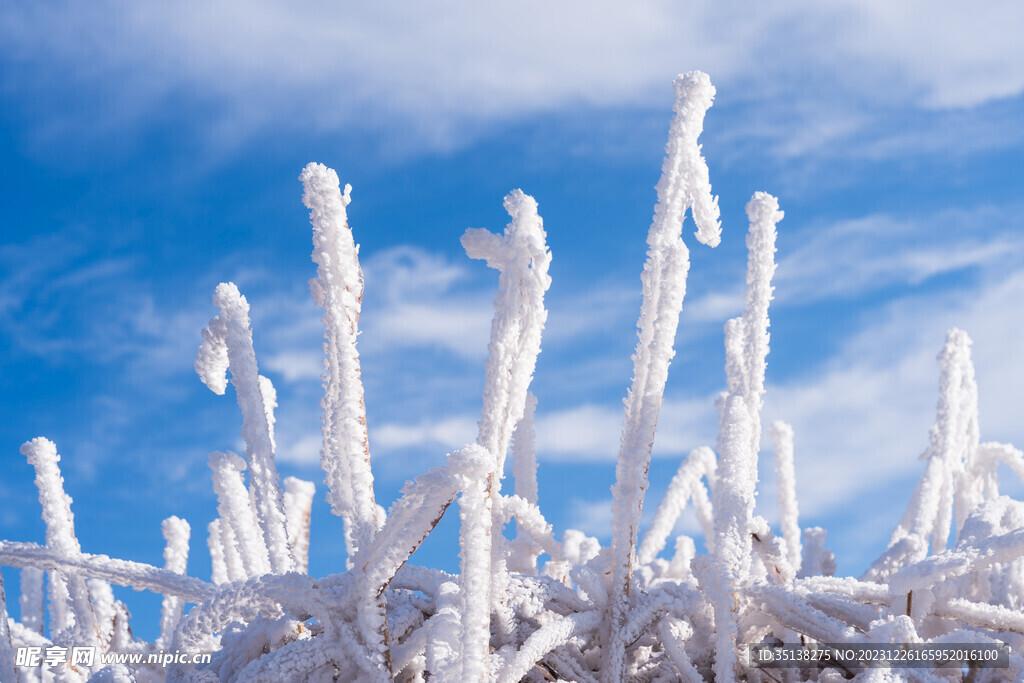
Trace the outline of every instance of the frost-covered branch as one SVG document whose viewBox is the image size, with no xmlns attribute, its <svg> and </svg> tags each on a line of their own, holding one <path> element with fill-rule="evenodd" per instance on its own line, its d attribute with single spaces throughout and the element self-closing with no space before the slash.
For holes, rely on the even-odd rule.
<svg viewBox="0 0 1024 683">
<path fill-rule="evenodd" d="M 743 316 L 726 326 L 727 395 L 724 400 L 718 447 L 720 458 L 714 502 L 715 514 L 714 576 L 711 580 L 717 632 L 715 674 L 721 681 L 735 678 L 737 636 L 737 612 L 740 606 L 735 596 L 750 579 L 752 531 L 751 527 L 757 480 L 757 461 L 761 431 L 760 419 L 769 336 L 768 306 L 772 295 L 771 280 L 775 271 L 774 255 L 777 223 L 783 216 L 774 197 L 758 191 L 746 205 L 750 226 L 747 238 L 748 255 L 746 304 Z"/>
<path fill-rule="evenodd" d="M 31 543 L 19 543 L 0 540 L 0 565 L 22 568 L 32 567 L 43 570 L 73 573 L 102 579 L 116 585 L 126 586 L 139 590 L 150 590 L 156 593 L 183 597 L 186 601 L 199 603 L 214 592 L 214 586 L 199 579 L 185 576 L 146 564 L 85 553 L 68 556 L 51 548 Z"/>
<path fill-rule="evenodd" d="M 947 547 L 955 500 L 957 507 L 957 533 L 970 511 L 984 500 L 985 472 L 978 472 L 978 449 L 979 445 L 977 391 L 970 354 L 971 340 L 965 332 L 955 328 L 949 331 L 945 345 L 938 358 L 941 367 L 939 397 L 935 422 L 930 431 L 930 445 L 924 456 L 927 460 L 926 469 L 915 490 L 905 514 L 891 536 L 890 548 L 908 536 L 931 541 L 932 552 L 939 553 Z M 913 558 L 921 560 L 923 548 Z"/>
<path fill-rule="evenodd" d="M 495 301 L 486 366 L 482 408 L 477 443 L 489 453 L 491 466 L 486 484 L 487 508 L 494 512 L 494 498 L 500 491 L 506 454 L 515 428 L 525 414 L 528 390 L 540 350 L 541 335 L 547 316 L 543 298 L 551 282 L 548 270 L 551 258 L 536 200 L 519 190 L 513 190 L 504 198 L 504 207 L 512 219 L 501 236 L 482 229 L 468 229 L 460 240 L 469 258 L 485 260 L 488 266 L 500 271 L 499 286 Z M 504 603 L 504 591 L 507 580 L 505 540 L 501 532 L 502 521 L 492 516 L 492 530 L 478 541 L 490 548 L 490 601 L 497 612 L 500 636 L 506 639 L 512 635 L 512 615 Z"/>
<path fill-rule="evenodd" d="M 213 473 L 213 487 L 218 499 L 218 511 L 222 525 L 226 525 L 237 545 L 238 553 L 242 563 L 245 577 L 256 576 L 270 571 L 269 555 L 264 539 L 259 533 L 259 527 L 250 504 L 250 498 L 242 478 L 246 465 L 245 461 L 235 453 L 228 451 L 227 453 L 215 452 L 210 454 L 208 463 Z"/>
<path fill-rule="evenodd" d="M 664 549 L 669 535 L 690 498 L 700 485 L 700 478 L 714 472 L 716 466 L 714 453 L 710 448 L 702 447 L 691 451 L 690 455 L 680 466 L 669 486 L 650 526 L 644 534 L 637 556 L 639 564 L 648 564 Z"/>
<path fill-rule="evenodd" d="M 779 501 L 780 523 L 788 554 L 789 560 L 799 572 L 802 552 L 800 539 L 801 535 L 795 481 L 793 430 L 789 424 L 781 421 L 774 421 L 771 426 L 771 433 L 775 458 L 776 481 Z"/>
<path fill-rule="evenodd" d="M 670 361 L 674 354 L 673 344 L 684 297 L 689 266 L 689 251 L 680 236 L 686 211 L 690 209 L 698 229 L 698 240 L 715 247 L 721 239 L 717 198 L 712 196 L 707 166 L 701 154 L 698 139 L 703 129 L 703 119 L 716 93 L 708 75 L 701 72 L 690 72 L 675 79 L 675 115 L 671 124 L 661 178 L 657 187 L 658 199 L 647 240 L 648 252 L 642 276 L 643 300 L 637 327 L 639 339 L 634 356 L 633 381 L 626 399 L 625 416 L 616 467 L 616 482 L 613 488 L 612 586 L 614 598 L 610 605 L 609 638 L 604 656 L 605 680 L 619 680 L 624 674 L 624 643 L 621 632 L 629 602 L 630 584 L 651 452 Z"/>
<path fill-rule="evenodd" d="M 178 574 L 185 575 L 187 568 L 188 546 L 191 529 L 187 521 L 174 516 L 164 519 L 162 526 L 162 530 L 166 543 L 164 554 L 165 570 Z M 168 595 L 163 598 L 161 621 L 161 632 L 157 642 L 158 647 L 165 648 L 169 646 L 174 629 L 182 614 L 183 602 L 179 596 Z"/>
<path fill-rule="evenodd" d="M 270 383 L 258 373 L 249 318 L 249 304 L 233 283 L 221 283 L 216 290 L 213 302 L 221 311 L 203 331 L 203 339 L 195 364 L 195 369 L 204 383 L 215 393 L 222 395 L 226 388 L 226 373 L 229 368 L 243 418 L 242 434 L 246 444 L 246 457 L 250 471 L 251 499 L 269 555 L 271 569 L 277 574 L 291 570 L 292 562 L 288 547 L 282 498 L 274 457 L 273 416 L 274 397 Z"/>
<path fill-rule="evenodd" d="M 311 482 L 306 481 L 293 477 L 289 477 L 284 480 L 285 489 L 284 502 L 289 543 L 292 550 L 295 570 L 304 573 L 308 568 L 308 558 L 310 539 L 311 511 L 315 493 L 315 485 Z"/>
<path fill-rule="evenodd" d="M 358 249 L 348 224 L 346 207 L 350 202 L 351 186 L 346 185 L 342 194 L 337 173 L 321 164 L 309 163 L 300 176 L 304 188 L 303 202 L 309 210 L 313 231 L 313 260 L 317 267 L 317 278 L 309 283 L 315 302 L 324 309 L 324 383 L 321 466 L 325 471 L 329 502 L 334 513 L 345 519 L 349 555 L 368 543 L 377 531 L 377 524 L 361 371 L 356 345 L 363 292 L 363 275 L 358 259 Z"/>
<path fill-rule="evenodd" d="M 0 679 L 14 682 L 18 681 L 18 675 L 15 669 L 15 652 L 12 645 L 6 599 L 2 574 L 0 574 Z"/>
<path fill-rule="evenodd" d="M 492 499 L 488 494 L 488 473 L 492 471 L 492 455 L 481 446 L 470 446 L 464 452 L 464 467 L 460 474 L 466 479 L 459 502 L 461 523 L 460 539 L 461 575 L 460 590 L 461 606 L 460 629 L 460 680 L 472 681 L 488 679 L 488 657 L 490 636 L 491 588 L 491 557 Z"/>
<path fill-rule="evenodd" d="M 70 559 L 80 554 L 81 548 L 75 535 L 70 496 L 65 493 L 59 467 L 60 456 L 54 443 L 40 436 L 22 445 L 21 452 L 35 469 L 36 475 L 35 482 L 38 489 L 43 519 L 46 525 L 46 546 L 60 557 Z M 51 576 L 53 618 L 51 622 L 51 632 L 54 638 L 58 637 L 60 632 L 67 630 L 67 640 L 89 645 L 94 643 L 97 629 L 88 589 L 84 576 L 78 573 L 54 572 Z"/>
</svg>

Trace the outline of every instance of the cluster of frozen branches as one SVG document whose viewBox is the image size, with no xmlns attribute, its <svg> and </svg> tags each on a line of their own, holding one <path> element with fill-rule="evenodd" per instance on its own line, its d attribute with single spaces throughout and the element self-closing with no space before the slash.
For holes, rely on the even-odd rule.
<svg viewBox="0 0 1024 683">
<path fill-rule="evenodd" d="M 275 390 L 257 368 L 247 301 L 232 283 L 220 284 L 213 300 L 219 311 L 204 331 L 195 369 L 208 388 L 223 395 L 230 378 L 242 415 L 245 454 L 215 452 L 209 458 L 220 515 L 205 528 L 213 570 L 210 581 L 186 576 L 190 525 L 173 516 L 162 524 L 166 545 L 163 568 L 82 552 L 53 442 L 37 437 L 21 449 L 34 469 L 47 530 L 45 544 L 0 542 L 0 564 L 21 569 L 20 620 L 11 619 L 0 583 L 0 679 L 7 681 L 176 681 L 420 681 L 792 680 L 797 671 L 752 669 L 744 646 L 754 643 L 1006 643 L 1024 653 L 1024 504 L 999 495 L 996 469 L 1001 462 L 1024 479 L 1024 456 L 1017 448 L 979 441 L 976 387 L 967 334 L 953 329 L 941 354 L 940 396 L 923 475 L 887 549 L 861 578 L 837 578 L 823 529 L 800 527 L 795 491 L 793 430 L 784 422 L 771 425 L 781 523 L 777 532 L 754 511 L 777 224 L 783 216 L 774 197 L 758 191 L 750 201 L 745 311 L 725 325 L 726 387 L 719 400 L 720 431 L 716 447 L 698 447 L 682 462 L 646 531 L 641 529 L 652 446 L 685 292 L 690 255 L 681 237 L 685 214 L 693 215 L 699 241 L 713 247 L 720 241 L 719 213 L 698 139 L 715 91 L 707 76 L 696 71 L 677 78 L 675 110 L 648 245 L 632 385 L 628 391 L 614 487 L 612 541 L 608 547 L 574 529 L 557 538 L 539 507 L 533 427 L 536 400 L 529 392 L 546 316 L 550 255 L 536 201 L 516 189 L 504 199 L 511 220 L 503 234 L 470 229 L 461 240 L 468 255 L 499 271 L 478 438 L 405 486 L 387 513 L 375 501 L 357 342 L 363 280 L 346 212 L 351 192 L 330 168 L 311 163 L 301 174 L 314 232 L 312 296 L 325 312 L 322 468 L 331 510 L 343 520 L 348 566 L 318 580 L 307 575 L 312 484 L 289 477 L 282 488 L 275 465 Z M 36 667 L 14 666 L 16 647 L 92 646 L 103 652 L 212 651 L 210 663 L 169 666 L 78 663 Z M 456 500 L 461 564 L 458 576 L 406 562 Z M 112 583 L 163 595 L 160 637 L 150 644 L 131 635 L 126 607 L 113 598 Z M 944 671 L 819 668 L 800 672 L 801 679 L 938 679 Z M 671 535 L 681 513 L 691 504 L 703 531 L 704 554 L 692 537 Z M 1024 676 L 1024 657 L 1014 654 L 1009 669 L 975 672 L 979 680 Z M 503 489 L 506 468 L 515 480 Z"/>
</svg>

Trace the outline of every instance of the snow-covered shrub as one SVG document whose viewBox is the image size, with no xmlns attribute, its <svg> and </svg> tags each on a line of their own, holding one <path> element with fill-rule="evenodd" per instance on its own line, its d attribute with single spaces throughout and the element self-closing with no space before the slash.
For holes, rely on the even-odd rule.
<svg viewBox="0 0 1024 683">
<path fill-rule="evenodd" d="M 54 444 L 41 437 L 21 448 L 34 470 L 47 531 L 45 544 L 0 542 L 0 563 L 21 569 L 20 622 L 10 618 L 0 583 L 0 678 L 4 681 L 231 681 L 440 680 L 447 681 L 794 680 L 798 669 L 753 669 L 744 646 L 757 643 L 1007 643 L 1018 653 L 1024 646 L 1024 504 L 999 495 L 995 468 L 1002 462 L 1024 478 L 1023 453 L 1008 445 L 980 442 L 969 336 L 954 328 L 942 349 L 939 403 L 923 476 L 884 553 L 861 578 L 838 578 L 821 528 L 800 529 L 794 487 L 792 428 L 782 422 L 771 425 L 779 490 L 781 535 L 754 513 L 776 232 L 783 215 L 775 198 L 759 191 L 750 199 L 745 312 L 725 325 L 726 387 L 719 402 L 720 430 L 716 448 L 698 447 L 681 464 L 647 530 L 640 532 L 648 468 L 686 285 L 690 254 L 681 236 L 686 211 L 693 215 L 699 241 L 714 248 L 720 241 L 719 211 L 698 140 L 715 92 L 707 76 L 695 71 L 675 80 L 676 104 L 649 237 L 632 385 L 628 392 L 614 485 L 612 542 L 608 547 L 574 529 L 557 538 L 538 506 L 533 424 L 536 399 L 528 392 L 545 324 L 550 255 L 536 201 L 516 189 L 504 199 L 511 220 L 503 234 L 470 229 L 461 240 L 468 255 L 499 271 L 478 439 L 406 485 L 387 513 L 376 504 L 356 339 L 364 284 L 346 213 L 351 190 L 323 165 L 309 164 L 301 175 L 314 232 L 312 295 L 324 311 L 323 467 L 330 509 L 343 520 L 348 565 L 320 579 L 306 576 L 313 484 L 289 477 L 282 490 L 275 465 L 275 388 L 257 370 L 247 301 L 232 283 L 220 284 L 213 299 L 219 311 L 204 330 L 195 368 L 204 384 L 220 395 L 232 383 L 242 415 L 245 454 L 213 453 L 209 459 L 220 516 L 205 527 L 214 570 L 209 581 L 185 576 L 190 525 L 174 516 L 164 521 L 165 566 L 161 568 L 81 551 Z M 134 664 L 72 663 L 51 668 L 14 666 L 17 648 L 85 647 L 120 653 L 213 652 L 210 663 Z M 406 562 L 445 513 L 459 515 L 461 572 L 456 575 Z M 151 644 L 132 637 L 125 607 L 113 598 L 111 583 L 164 595 L 159 638 Z M 709 553 L 698 554 L 692 537 L 668 538 L 687 504 L 693 504 Z M 1008 668 L 975 671 L 979 679 L 1022 676 L 1024 658 L 1013 653 Z M 833 680 L 854 676 L 850 669 L 823 666 L 802 670 L 800 677 Z M 857 676 L 871 679 L 911 674 L 867 669 Z M 931 681 L 949 669 L 916 669 L 913 676 Z M 511 453 L 514 489 L 503 482 L 507 454 Z M 514 519 L 516 536 L 507 540 L 503 529 Z"/>
</svg>

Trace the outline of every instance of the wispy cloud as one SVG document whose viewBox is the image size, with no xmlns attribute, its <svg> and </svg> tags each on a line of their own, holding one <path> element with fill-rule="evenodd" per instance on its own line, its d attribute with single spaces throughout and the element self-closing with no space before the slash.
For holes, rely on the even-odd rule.
<svg viewBox="0 0 1024 683">
<path fill-rule="evenodd" d="M 299 7 L 240 1 L 218 3 L 10 5 L 0 15 L 0 53 L 7 64 L 7 94 L 39 102 L 40 124 L 54 131 L 81 133 L 80 122 L 53 104 L 71 99 L 105 113 L 88 121 L 93 135 L 107 122 L 106 135 L 157 114 L 171 98 L 190 97 L 214 115 L 202 128 L 211 143 L 229 144 L 268 124 L 332 130 L 345 126 L 404 128 L 414 145 L 449 146 L 494 123 L 575 107 L 645 106 L 664 102 L 667 80 L 679 69 L 701 68 L 714 74 L 717 82 L 761 99 L 802 100 L 803 114 L 792 108 L 793 115 L 815 129 L 813 90 L 867 105 L 846 119 L 828 118 L 834 130 L 814 132 L 814 140 L 850 134 L 877 103 L 929 108 L 968 107 L 1020 94 L 1024 86 L 1024 53 L 1017 28 L 1024 23 L 1024 8 L 1010 0 L 977 7 L 949 1 L 894 6 L 883 1 L 741 6 L 732 3 L 646 4 L 640 6 L 609 2 L 411 5 L 388 2 L 359 7 L 312 1 Z M 788 97 L 802 83 L 801 98 Z"/>
<path fill-rule="evenodd" d="M 897 285 L 916 285 L 936 276 L 974 268 L 1014 263 L 1024 249 L 1024 239 L 1020 235 L 1020 215 L 1013 207 L 982 207 L 970 211 L 948 210 L 933 214 L 908 217 L 877 215 L 838 222 L 819 229 L 813 226 L 804 227 L 789 242 L 798 242 L 798 246 L 782 256 L 778 267 L 777 296 L 780 301 L 809 303 L 829 298 L 851 298 Z"/>
<path fill-rule="evenodd" d="M 944 342 L 946 331 L 955 325 L 967 331 L 974 340 L 973 353 L 980 393 L 982 439 L 1024 443 L 1024 434 L 1016 407 L 1024 400 L 1024 351 L 1018 341 L 1024 337 L 1024 323 L 1016 312 L 1024 294 L 1024 270 L 954 292 L 922 294 L 902 298 L 878 310 L 856 335 L 852 336 L 823 367 L 767 388 L 766 411 L 769 418 L 791 420 L 796 430 L 798 491 L 803 511 L 818 515 L 843 505 L 884 482 L 908 480 L 907 497 L 921 465 L 916 458 L 927 446 L 937 398 L 939 369 L 935 359 Z M 900 508 L 906 500 L 894 500 L 893 505 Z"/>
<path fill-rule="evenodd" d="M 824 225 L 787 223 L 800 220 L 797 215 L 780 224 L 780 245 L 773 306 L 804 306 L 831 300 L 857 300 L 867 295 L 883 292 L 890 300 L 937 277 L 964 272 L 1008 273 L 1016 266 L 1024 249 L 1021 212 L 1017 204 L 945 210 L 908 216 L 880 214 L 841 220 Z M 719 323 L 742 312 L 744 291 L 742 284 L 734 284 L 687 300 L 684 306 L 684 318 L 695 323 Z"/>
</svg>

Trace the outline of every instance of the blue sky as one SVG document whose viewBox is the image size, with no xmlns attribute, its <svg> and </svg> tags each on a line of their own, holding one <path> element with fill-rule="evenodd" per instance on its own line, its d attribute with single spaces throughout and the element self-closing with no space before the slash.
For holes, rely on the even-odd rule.
<svg viewBox="0 0 1024 683">
<path fill-rule="evenodd" d="M 324 162 L 354 187 L 349 213 L 367 277 L 361 348 L 378 502 L 391 502 L 402 484 L 475 435 L 496 274 L 463 255 L 457 239 L 467 227 L 504 228 L 503 195 L 517 186 L 537 198 L 553 255 L 548 324 L 537 373 L 541 507 L 559 531 L 574 525 L 606 541 L 622 398 L 629 383 L 644 251 L 672 102 L 671 77 L 692 68 L 708 71 L 719 92 L 701 138 L 723 217 L 723 244 L 713 251 L 689 239 L 693 266 L 651 466 L 650 513 L 683 455 L 716 439 L 714 396 L 724 386 L 722 324 L 742 309 L 746 201 L 756 189 L 776 194 L 786 215 L 779 230 L 765 416 L 793 423 L 802 526 L 825 525 L 842 573 L 859 573 L 883 549 L 919 474 L 937 397 L 937 353 L 953 324 L 971 333 L 981 397 L 982 439 L 1024 444 L 1024 265 L 1024 128 L 1024 51 L 1017 38 L 1024 14 L 1020 3 L 892 3 L 876 1 L 750 7 L 736 3 L 549 3 L 344 6 L 310 1 L 284 8 L 268 3 L 12 3 L 0 15 L 0 538 L 43 541 L 32 472 L 17 447 L 39 434 L 56 441 L 83 549 L 161 565 L 160 519 L 176 513 L 193 523 L 190 574 L 209 576 L 204 527 L 216 514 L 206 455 L 240 445 L 240 417 L 232 396 L 216 397 L 201 384 L 191 367 L 217 282 L 234 281 L 251 303 L 258 361 L 278 389 L 279 470 L 317 483 L 311 571 L 323 575 L 343 568 L 341 524 L 328 513 L 318 461 L 320 321 L 307 289 L 312 239 L 297 174 L 308 161 Z M 445 522 L 417 559 L 455 569 L 455 524 Z M 128 593 L 136 634 L 155 634 L 155 598 Z M 759 513 L 775 520 L 771 452 L 763 451 Z"/>
</svg>

